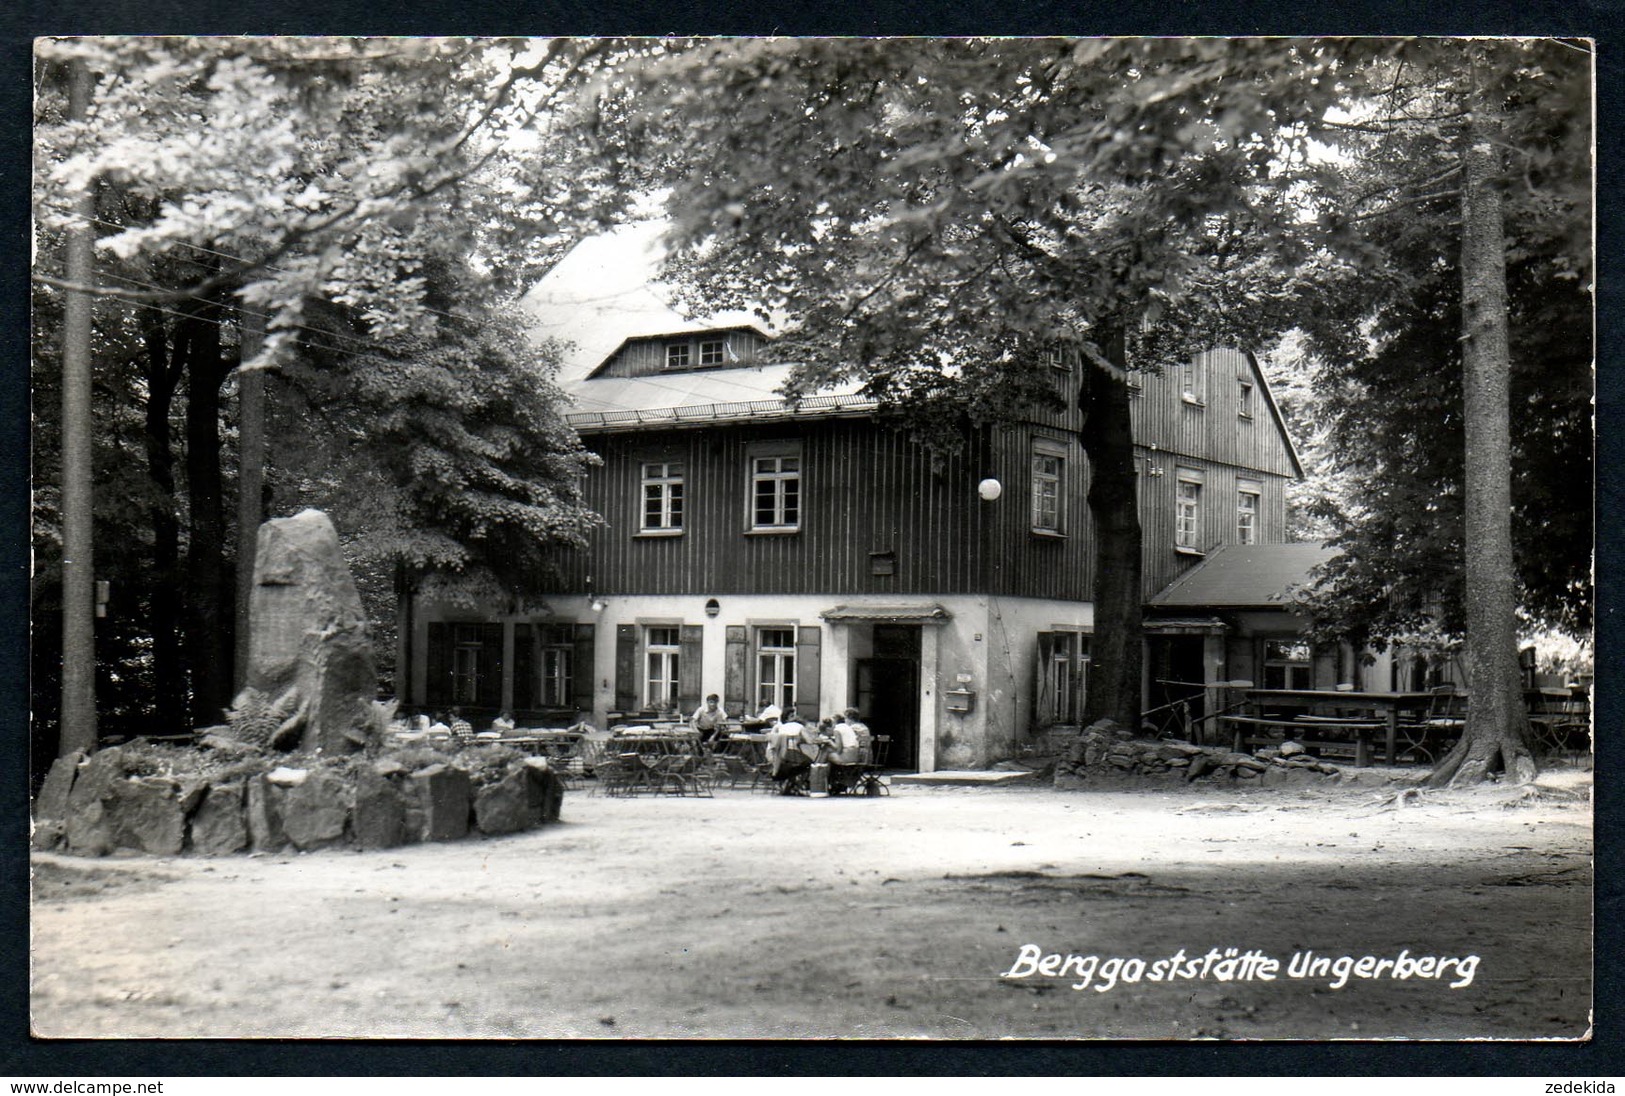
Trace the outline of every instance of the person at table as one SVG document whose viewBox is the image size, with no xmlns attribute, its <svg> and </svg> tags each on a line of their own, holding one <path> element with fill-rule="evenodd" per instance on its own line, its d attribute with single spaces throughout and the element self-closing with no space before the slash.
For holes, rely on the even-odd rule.
<svg viewBox="0 0 1625 1096">
<path fill-rule="evenodd" d="M 776 774 L 784 768 L 784 762 L 792 751 L 800 753 L 809 760 L 817 755 L 816 728 L 810 729 L 796 717 L 795 709 L 793 705 L 786 710 L 785 715 L 769 732 L 767 755 L 771 771 Z M 797 759 L 789 758 L 793 762 Z"/>
<path fill-rule="evenodd" d="M 451 728 L 447 722 L 444 714 L 436 713 L 434 721 L 428 728 L 428 732 L 432 735 L 439 736 L 450 736 L 451 732 Z"/>
<path fill-rule="evenodd" d="M 702 742 L 708 745 L 713 744 L 726 726 L 727 717 L 726 712 L 721 709 L 719 696 L 715 693 L 707 695 L 703 706 L 695 711 L 690 720 L 691 727 L 701 736 Z"/>
<path fill-rule="evenodd" d="M 856 709 L 848 709 L 838 720 L 833 722 L 830 733 L 832 741 L 826 760 L 831 763 L 844 765 L 861 764 L 866 760 L 867 728 L 858 720 Z"/>
<path fill-rule="evenodd" d="M 505 734 L 514 730 L 516 725 L 513 717 L 511 713 L 504 710 L 493 720 L 491 729 Z"/>
<path fill-rule="evenodd" d="M 454 708 L 451 712 L 451 721 L 449 727 L 449 735 L 458 742 L 467 742 L 473 739 L 473 729 L 471 724 L 461 716 L 460 710 Z"/>
</svg>

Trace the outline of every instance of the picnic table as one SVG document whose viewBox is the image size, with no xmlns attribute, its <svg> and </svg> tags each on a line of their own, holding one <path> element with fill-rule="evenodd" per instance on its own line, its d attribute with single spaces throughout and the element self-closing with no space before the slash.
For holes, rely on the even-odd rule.
<svg viewBox="0 0 1625 1096">
<path fill-rule="evenodd" d="M 1323 748 L 1353 745 L 1356 765 L 1364 766 L 1370 763 L 1372 737 L 1379 732 L 1383 734 L 1385 764 L 1396 764 L 1401 730 L 1418 731 L 1425 725 L 1414 714 L 1425 714 L 1434 695 L 1427 692 L 1385 692 L 1342 690 L 1253 689 L 1244 694 L 1249 714 L 1220 717 L 1233 731 L 1234 747 L 1239 753 L 1247 744 L 1269 742 L 1255 733 L 1264 730 L 1280 730 L 1309 746 Z"/>
</svg>

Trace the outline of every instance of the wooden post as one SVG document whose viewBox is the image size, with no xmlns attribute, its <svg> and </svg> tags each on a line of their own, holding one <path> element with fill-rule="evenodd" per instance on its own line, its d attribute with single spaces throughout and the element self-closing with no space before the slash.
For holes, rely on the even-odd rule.
<svg viewBox="0 0 1625 1096">
<path fill-rule="evenodd" d="M 65 291 L 62 361 L 61 486 L 63 526 L 62 577 L 63 634 L 59 752 L 93 751 L 98 743 L 95 692 L 92 447 L 93 443 L 91 342 L 92 315 L 90 294 L 71 289 Z M 92 277 L 93 249 L 94 183 L 89 183 L 73 200 L 73 221 L 67 233 L 66 276 L 72 285 L 88 285 Z M 69 118 L 79 122 L 87 116 L 94 79 L 82 61 L 72 62 Z"/>
</svg>

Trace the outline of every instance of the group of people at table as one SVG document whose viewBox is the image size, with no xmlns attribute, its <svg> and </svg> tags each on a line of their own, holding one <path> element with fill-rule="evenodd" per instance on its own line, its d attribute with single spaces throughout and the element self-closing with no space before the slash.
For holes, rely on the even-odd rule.
<svg viewBox="0 0 1625 1096">
<path fill-rule="evenodd" d="M 793 704 L 783 709 L 771 702 L 754 715 L 739 722 L 749 741 L 763 744 L 768 772 L 775 777 L 812 765 L 858 765 L 870 761 L 872 736 L 855 708 L 815 721 L 801 719 Z M 398 723 L 395 729 L 403 735 L 470 743 L 477 738 L 499 738 L 511 735 L 516 727 L 512 716 L 504 711 L 493 721 L 490 730 L 479 734 L 455 707 L 443 713 L 420 713 Z M 686 722 L 708 754 L 726 749 L 733 725 L 717 694 L 710 694 Z"/>
<path fill-rule="evenodd" d="M 770 772 L 775 776 L 803 765 L 862 764 L 869 760 L 872 735 L 855 708 L 816 721 L 802 720 L 793 704 L 783 709 L 769 702 L 754 718 L 747 718 L 742 724 L 747 730 L 766 736 L 765 758 Z M 713 749 L 721 746 L 727 734 L 728 718 L 716 694 L 711 694 L 688 721 L 703 745 Z"/>
</svg>

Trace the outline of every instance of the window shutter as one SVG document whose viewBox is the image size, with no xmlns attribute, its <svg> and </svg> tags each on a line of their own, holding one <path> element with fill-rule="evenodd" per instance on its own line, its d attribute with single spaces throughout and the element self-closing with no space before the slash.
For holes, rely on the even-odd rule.
<svg viewBox="0 0 1625 1096">
<path fill-rule="evenodd" d="M 623 712 L 638 710 L 636 665 L 637 625 L 617 625 L 616 634 L 615 690 L 615 701 L 617 709 Z"/>
<path fill-rule="evenodd" d="M 574 627 L 573 637 L 574 645 L 571 670 L 572 676 L 573 703 L 578 712 L 590 715 L 594 711 L 595 689 L 595 625 L 577 623 Z"/>
<path fill-rule="evenodd" d="M 703 627 L 696 625 L 683 625 L 680 632 L 679 704 L 684 714 L 690 714 L 700 706 L 700 701 L 703 637 Z"/>
<path fill-rule="evenodd" d="M 747 629 L 743 626 L 727 626 L 725 636 L 725 654 L 724 707 L 733 715 L 756 714 L 747 691 Z"/>
<path fill-rule="evenodd" d="M 423 695 L 425 704 L 431 706 L 441 706 L 449 703 L 451 695 L 452 653 L 452 634 L 451 625 L 441 622 L 433 622 L 428 625 L 427 668 Z"/>
<path fill-rule="evenodd" d="M 527 623 L 515 623 L 514 628 L 514 654 L 512 707 L 514 712 L 538 707 L 536 684 L 539 678 L 537 633 L 545 639 L 545 632 Z"/>
<path fill-rule="evenodd" d="M 803 626 L 798 629 L 797 637 L 795 701 L 798 712 L 804 720 L 815 721 L 819 718 L 820 660 L 821 629 L 816 626 Z"/>
<path fill-rule="evenodd" d="M 478 707 L 500 710 L 503 673 L 503 623 L 486 623 L 480 627 L 481 653 L 481 672 L 476 694 Z"/>
</svg>

